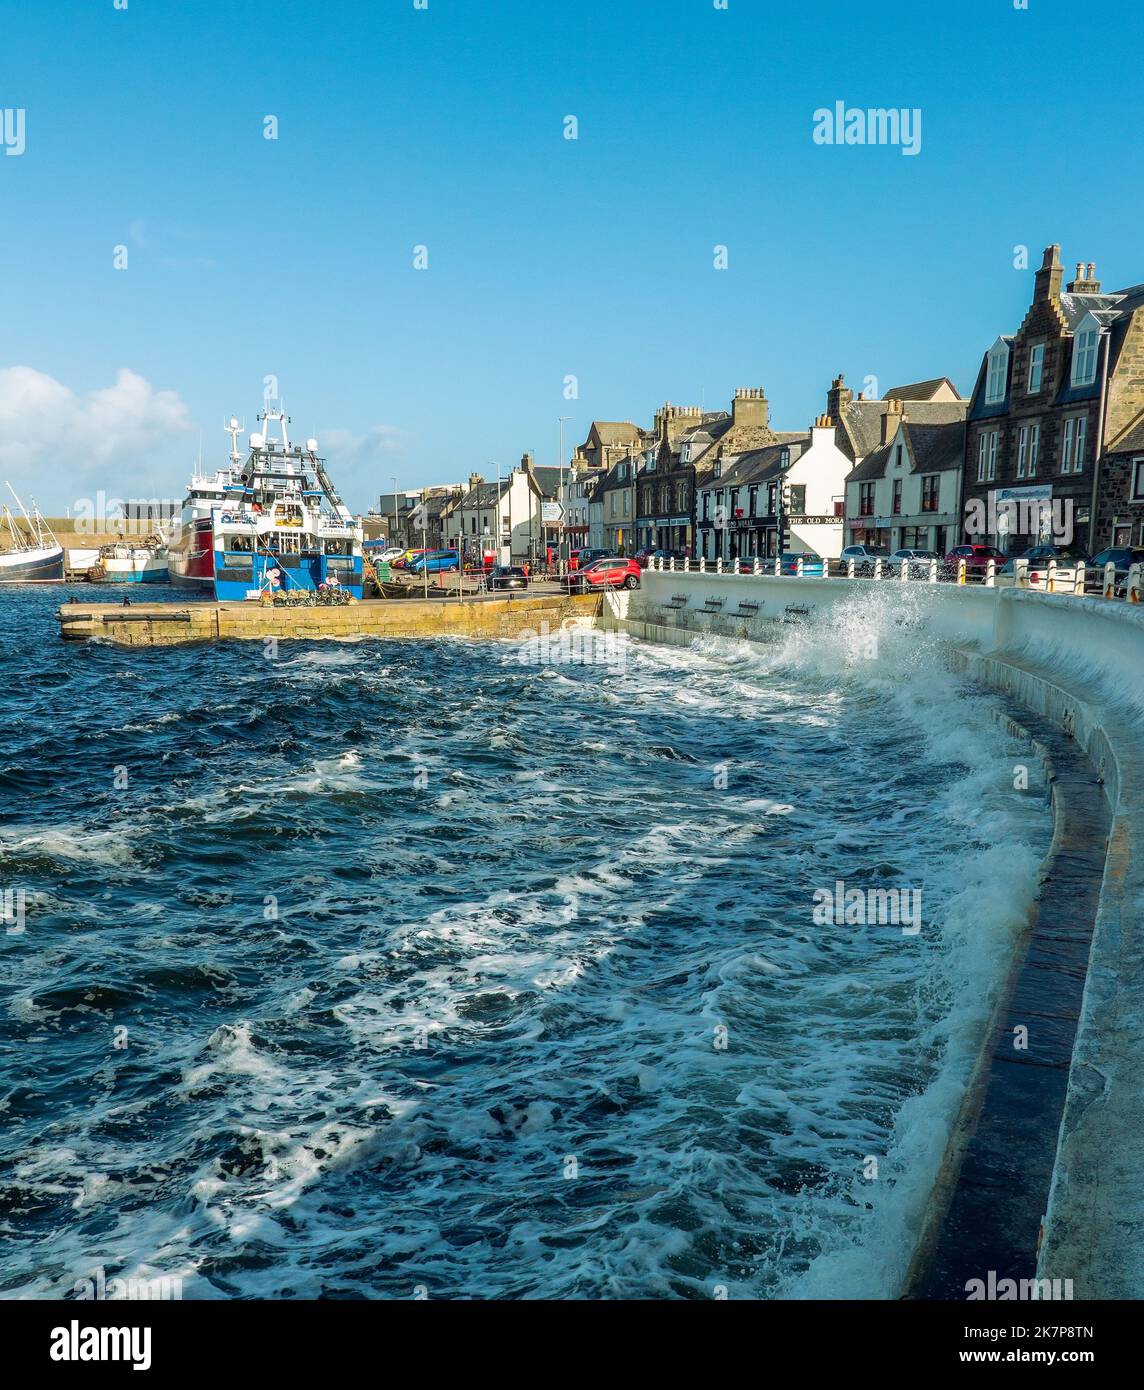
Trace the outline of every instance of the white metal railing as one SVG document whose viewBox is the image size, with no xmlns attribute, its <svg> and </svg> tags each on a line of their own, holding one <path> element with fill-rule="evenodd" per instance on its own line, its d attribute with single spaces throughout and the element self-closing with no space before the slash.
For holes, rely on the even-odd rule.
<svg viewBox="0 0 1144 1390">
<path fill-rule="evenodd" d="M 1098 568 L 1081 560 L 1072 565 L 1050 558 L 1043 565 L 1021 558 L 1014 559 L 1012 575 L 1001 575 L 995 559 L 989 558 L 983 567 L 970 567 L 965 557 L 958 557 L 955 566 L 935 558 L 902 562 L 896 567 L 884 565 L 882 557 L 875 557 L 871 568 L 864 573 L 858 571 L 854 560 L 824 561 L 821 570 L 807 567 L 801 554 L 784 576 L 781 557 L 740 557 L 726 564 L 720 556 L 711 562 L 702 557 L 690 560 L 650 557 L 647 568 L 654 572 L 714 574 L 741 577 L 796 577 L 890 580 L 896 583 L 952 583 L 963 586 L 1010 587 L 1077 596 L 1092 596 L 1138 603 L 1144 601 L 1144 566 L 1138 563 L 1120 571 L 1112 561 Z M 924 566 L 925 574 L 917 573 Z"/>
</svg>

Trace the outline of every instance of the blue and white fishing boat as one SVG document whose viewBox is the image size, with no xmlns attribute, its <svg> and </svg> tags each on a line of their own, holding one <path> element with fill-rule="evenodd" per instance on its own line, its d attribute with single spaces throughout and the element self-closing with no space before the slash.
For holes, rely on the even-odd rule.
<svg viewBox="0 0 1144 1390">
<path fill-rule="evenodd" d="M 257 417 L 263 429 L 250 435 L 250 450 L 244 462 L 237 440 L 244 431 L 234 416 L 224 428 L 232 439 L 231 468 L 217 471 L 211 479 L 196 474 L 184 503 L 179 538 L 168 547 L 169 576 L 177 584 L 198 587 L 219 600 L 249 599 L 295 590 L 339 588 L 360 600 L 363 586 L 362 529 L 333 486 L 314 437 L 302 445 L 291 443 L 288 433 L 290 418 L 281 410 L 266 409 Z M 281 438 L 270 438 L 269 426 L 277 421 Z"/>
</svg>

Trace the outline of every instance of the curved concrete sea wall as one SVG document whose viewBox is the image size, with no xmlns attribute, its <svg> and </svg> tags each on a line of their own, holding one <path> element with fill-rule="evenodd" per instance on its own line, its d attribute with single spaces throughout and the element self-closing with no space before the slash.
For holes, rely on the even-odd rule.
<svg viewBox="0 0 1144 1390">
<path fill-rule="evenodd" d="M 1112 821 L 1082 1008 L 1075 1042 L 1038 1266 L 1039 1278 L 1071 1280 L 1074 1298 L 1144 1298 L 1144 744 L 1144 607 L 1114 601 L 987 587 L 680 572 L 646 572 L 640 591 L 607 596 L 601 623 L 653 641 L 684 643 L 708 635 L 770 644 L 800 624 L 811 642 L 832 643 L 844 624 L 849 632 L 868 612 L 872 628 L 888 620 L 918 629 L 919 651 L 950 660 L 981 684 L 1003 692 L 1074 737 L 1103 781 Z"/>
</svg>

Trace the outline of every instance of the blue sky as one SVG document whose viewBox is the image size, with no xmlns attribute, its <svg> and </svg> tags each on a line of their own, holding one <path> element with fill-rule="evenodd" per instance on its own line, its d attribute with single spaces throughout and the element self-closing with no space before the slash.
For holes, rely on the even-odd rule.
<svg viewBox="0 0 1144 1390">
<path fill-rule="evenodd" d="M 103 487 L 120 495 L 179 495 L 203 433 L 204 463 L 222 464 L 228 443 L 220 424 L 232 410 L 252 424 L 266 374 L 276 375 L 298 432 L 317 434 L 352 505 L 366 507 L 382 489 L 456 480 L 532 449 L 543 464 L 557 461 L 558 415 L 569 415 L 569 448 L 595 418 L 649 420 L 662 400 L 721 408 L 736 386 L 765 386 L 776 428 L 804 428 L 839 370 L 856 389 L 948 374 L 967 392 L 984 348 L 1022 318 L 1043 246 L 1058 240 L 1065 264 L 1093 259 L 1106 288 L 1144 281 L 1138 59 L 1144 37 L 1140 6 L 1117 0 L 1081 8 L 1055 0 L 859 5 L 696 0 L 433 0 L 420 12 L 411 1 L 129 0 L 125 12 L 108 0 L 4 1 L 0 13 L 0 107 L 25 110 L 25 152 L 0 158 L 0 477 L 11 477 L 53 512 Z M 922 150 L 814 144 L 812 113 L 835 103 L 922 110 Z M 429 269 L 413 270 L 413 246 L 428 247 Z M 1016 245 L 1029 247 L 1030 270 L 1013 269 Z M 263 139 L 265 115 L 278 116 L 279 139 Z M 728 270 L 713 269 L 714 246 L 727 246 Z M 128 269 L 113 269 L 114 246 L 128 247 Z M 578 117 L 579 140 L 563 138 L 568 114 Z M 568 374 L 578 377 L 578 400 L 563 395 Z"/>
</svg>

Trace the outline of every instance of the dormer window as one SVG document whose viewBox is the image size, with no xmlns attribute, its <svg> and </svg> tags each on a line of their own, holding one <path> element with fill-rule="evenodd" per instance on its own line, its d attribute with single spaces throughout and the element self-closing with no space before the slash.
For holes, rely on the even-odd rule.
<svg viewBox="0 0 1144 1390">
<path fill-rule="evenodd" d="M 987 404 L 995 404 L 1003 401 L 1005 397 L 1009 355 L 1009 348 L 1002 340 L 998 341 L 988 355 L 987 376 L 985 400 Z"/>
<path fill-rule="evenodd" d="M 717 458 L 714 462 L 713 471 L 713 476 L 718 479 L 721 476 L 722 464 L 722 460 Z"/>
<path fill-rule="evenodd" d="M 1075 387 L 1090 385 L 1094 382 L 1096 375 L 1098 328 L 1094 320 L 1090 318 L 1084 321 L 1074 340 L 1071 384 Z"/>
<path fill-rule="evenodd" d="M 1028 380 L 1027 390 L 1029 394 L 1035 394 L 1041 391 L 1043 378 L 1044 355 L 1045 351 L 1044 344 L 1036 344 L 1030 348 Z"/>
<path fill-rule="evenodd" d="M 789 466 L 790 460 L 790 453 L 789 449 L 785 448 L 781 450 L 780 459 L 780 467 L 785 469 Z"/>
</svg>

